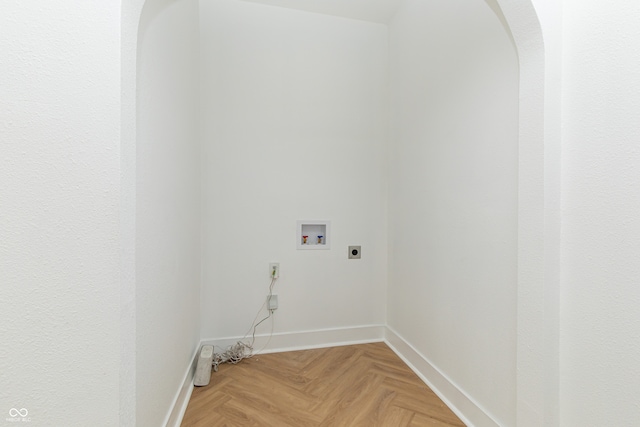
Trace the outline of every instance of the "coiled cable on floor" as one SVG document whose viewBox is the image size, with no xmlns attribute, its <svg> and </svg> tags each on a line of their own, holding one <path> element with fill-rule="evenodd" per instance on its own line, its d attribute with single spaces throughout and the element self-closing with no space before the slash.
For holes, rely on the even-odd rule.
<svg viewBox="0 0 640 427">
<path fill-rule="evenodd" d="M 255 342 L 255 338 L 256 328 L 262 323 L 273 315 L 273 310 L 268 310 L 268 315 L 258 322 L 256 322 L 260 313 L 267 303 L 273 294 L 273 288 L 277 279 L 273 276 L 269 288 L 269 293 L 267 299 L 260 308 L 257 313 L 251 326 L 243 338 L 235 344 L 228 347 L 222 353 L 213 353 L 212 366 L 215 372 L 217 372 L 220 364 L 227 363 L 236 364 L 244 359 L 254 357 L 253 346 Z M 252 337 L 250 345 L 242 341 L 245 340 L 251 331 L 252 333 Z M 269 342 L 273 333 L 273 324 L 269 338 Z"/>
<path fill-rule="evenodd" d="M 246 358 L 251 357 L 253 349 L 251 346 L 239 340 L 237 343 L 227 348 L 227 350 L 221 353 L 214 353 L 212 361 L 213 369 L 217 372 L 220 364 L 224 363 L 237 364 L 242 360 Z"/>
</svg>

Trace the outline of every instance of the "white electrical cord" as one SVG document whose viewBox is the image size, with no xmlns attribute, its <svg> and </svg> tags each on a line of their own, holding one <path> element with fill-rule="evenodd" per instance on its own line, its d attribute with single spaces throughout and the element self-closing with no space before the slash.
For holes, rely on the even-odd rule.
<svg viewBox="0 0 640 427">
<path fill-rule="evenodd" d="M 260 354 L 269 343 L 273 334 L 273 320 L 270 334 L 267 342 L 263 348 L 256 353 L 253 353 L 253 346 L 255 342 L 255 338 L 256 328 L 262 323 L 273 315 L 273 310 L 268 310 L 268 315 L 258 322 L 256 322 L 260 314 L 267 303 L 271 298 L 273 294 L 273 288 L 277 279 L 273 276 L 269 288 L 269 293 L 267 298 L 256 314 L 256 315 L 250 328 L 240 341 L 235 344 L 228 347 L 222 352 L 213 354 L 212 364 L 214 371 L 218 371 L 219 365 L 225 363 L 236 364 L 244 359 L 253 357 L 255 355 Z M 247 337 L 252 330 L 252 337 L 250 345 L 242 341 Z"/>
</svg>

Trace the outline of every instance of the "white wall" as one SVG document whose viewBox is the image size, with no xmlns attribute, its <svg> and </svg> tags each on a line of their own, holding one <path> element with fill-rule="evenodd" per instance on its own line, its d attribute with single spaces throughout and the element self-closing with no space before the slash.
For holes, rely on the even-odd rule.
<svg viewBox="0 0 640 427">
<path fill-rule="evenodd" d="M 147 3 L 141 17 L 138 50 L 138 100 L 136 192 L 136 426 L 157 426 L 162 424 L 189 367 L 199 339 L 200 237 L 200 190 L 198 117 L 198 3 L 194 0 L 161 0 Z"/>
<path fill-rule="evenodd" d="M 275 290 L 280 303 L 275 322 L 275 334 L 383 324 L 385 320 L 386 252 L 386 106 L 387 29 L 383 25 L 238 1 L 226 0 L 201 3 L 203 124 L 203 258 L 202 331 L 204 339 L 244 336 L 268 291 L 268 262 L 280 262 L 281 277 Z M 296 220 L 321 219 L 332 220 L 332 249 L 327 251 L 296 251 Z M 347 245 L 362 245 L 362 260 L 347 260 Z M 270 332 L 268 324 L 258 333 Z"/>
<path fill-rule="evenodd" d="M 119 165 L 120 76 L 119 71 L 119 6 L 113 2 L 30 2 L 7 0 L 0 5 L 0 195 L 0 412 L 3 424 L 11 408 L 27 409 L 31 426 L 78 425 L 112 426 L 118 424 L 119 400 L 119 276 L 120 272 L 119 211 L 120 184 Z"/>
<path fill-rule="evenodd" d="M 591 0 L 565 1 L 564 40 L 563 139 L 563 216 L 561 320 L 561 384 L 561 425 L 600 426 L 605 425 L 640 426 L 640 288 L 637 283 L 640 276 L 640 168 L 640 131 L 638 127 L 638 114 L 640 110 L 640 29 L 640 4 L 634 0 L 620 0 L 604 3 Z"/>
<path fill-rule="evenodd" d="M 328 15 L 379 23 L 386 25 L 393 14 L 394 14 L 402 0 L 309 0 L 302 2 L 295 0 L 243 0 L 259 3 L 283 7 Z"/>
<path fill-rule="evenodd" d="M 135 420 L 117 416 L 135 387 L 125 383 L 131 353 L 119 347 L 120 294 L 130 290 L 118 287 L 121 250 L 132 251 L 132 245 L 120 248 L 118 232 L 120 192 L 133 193 L 126 184 L 128 157 L 119 165 L 118 154 L 133 146 L 131 105 L 135 105 L 135 33 L 136 13 L 143 0 L 123 2 L 122 18 L 118 6 L 74 1 L 53 4 L 5 0 L 0 8 L 0 152 L 0 321 L 0 334 L 5 344 L 0 349 L 0 415 L 15 407 L 28 407 L 31 425 L 65 425 L 69 423 L 99 425 L 133 424 Z M 567 0 L 565 4 L 563 202 L 561 333 L 561 425 L 638 425 L 638 320 L 637 258 L 638 212 L 637 131 L 634 126 L 638 104 L 638 5 L 632 0 L 618 0 L 601 7 L 599 2 Z M 263 260 L 264 248 L 257 248 L 242 269 L 228 268 L 214 283 L 224 291 L 223 281 L 251 266 L 251 284 L 262 280 L 267 261 L 280 260 L 283 270 L 282 285 L 304 269 L 295 252 L 288 263 L 278 252 Z M 390 297 L 390 324 L 401 333 L 418 331 L 398 322 L 398 298 L 421 296 L 424 289 L 407 281 L 402 294 Z M 301 298 L 316 321 L 322 311 L 316 286 Z M 405 305 L 418 322 L 430 315 L 427 298 L 420 310 L 409 304 Z M 166 295 L 157 292 L 148 302 L 150 311 L 163 309 Z M 287 184 L 285 202 L 292 204 L 294 183 Z M 333 270 L 344 268 L 331 254 L 327 264 Z M 291 217 L 315 216 L 320 209 L 308 209 Z M 424 338 L 405 335 L 422 350 Z M 282 36 L 283 51 L 298 43 Z M 241 294 L 246 282 L 234 278 L 233 284 Z M 179 24 L 177 38 L 193 36 Z M 120 118 L 120 77 L 123 82 L 123 114 Z M 557 18 L 541 16 L 543 28 Z M 396 211 L 391 221 L 395 237 L 398 216 Z M 476 355 L 465 355 L 463 359 L 476 364 Z M 283 228 L 293 238 L 289 218 Z M 207 331 L 206 336 L 217 336 L 228 331 Z M 223 263 L 224 256 L 209 274 L 209 279 Z M 175 18 L 179 20 L 192 13 L 183 10 Z M 390 183 L 399 185 L 397 168 Z M 553 0 L 535 0 L 538 8 Z M 285 182 L 285 174 L 277 173 L 278 184 Z M 397 266 L 402 258 L 392 258 L 390 266 Z M 260 174 L 272 184 L 274 175 Z M 476 320 L 473 310 L 464 320 Z M 547 48 L 559 39 L 546 39 Z M 344 245 L 353 243 L 350 235 L 344 239 Z M 349 233 L 357 229 L 349 219 Z M 132 326 L 127 316 L 121 326 Z M 427 274 L 418 270 L 412 278 Z M 274 203 L 267 212 L 279 210 Z M 384 269 L 383 260 L 374 267 Z"/>
<path fill-rule="evenodd" d="M 388 324 L 455 385 L 499 424 L 515 425 L 517 246 L 518 122 L 518 60 L 510 38 L 495 13 L 482 1 L 427 2 L 407 0 L 390 24 L 391 133 L 390 140 L 391 161 L 389 197 L 390 239 L 388 306 Z M 469 419 L 479 425 L 486 421 Z M 455 396 L 448 396 L 455 405 Z"/>
</svg>

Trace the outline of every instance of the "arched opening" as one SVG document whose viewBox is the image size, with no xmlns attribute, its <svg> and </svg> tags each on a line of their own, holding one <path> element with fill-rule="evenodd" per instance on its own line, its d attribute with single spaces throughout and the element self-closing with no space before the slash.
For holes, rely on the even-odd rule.
<svg viewBox="0 0 640 427">
<path fill-rule="evenodd" d="M 531 4 L 514 6 L 511 2 L 497 1 L 497 3 L 487 2 L 491 6 L 499 5 L 512 32 L 518 52 L 520 69 L 519 128 L 519 139 L 517 238 L 518 243 L 517 264 L 518 289 L 516 318 L 518 325 L 518 339 L 517 362 L 520 367 L 515 387 L 518 391 L 518 416 L 524 420 L 544 416 L 541 412 L 546 404 L 538 405 L 542 393 L 536 392 L 545 382 L 536 373 L 543 362 L 536 349 L 542 349 L 545 345 L 539 340 L 540 328 L 547 328 L 539 310 L 547 305 L 547 301 L 537 293 L 543 280 L 544 226 L 542 220 L 544 212 L 544 197 L 543 193 L 545 162 L 542 152 L 544 133 L 543 117 L 544 101 L 541 95 L 544 90 L 544 54 L 540 29 L 536 14 Z M 130 6 L 129 26 L 123 25 L 123 44 L 128 50 L 128 57 L 123 55 L 123 69 L 129 73 L 123 73 L 124 100 L 123 105 L 123 153 L 125 161 L 123 187 L 132 182 L 140 194 L 145 192 L 139 185 L 148 177 L 155 185 L 165 179 L 159 169 L 159 163 L 144 165 L 139 153 L 136 161 L 131 164 L 131 159 L 136 159 L 135 148 L 131 151 L 146 130 L 140 121 L 146 121 L 138 114 L 138 124 L 132 123 L 126 112 L 138 111 L 145 106 L 156 108 L 157 118 L 150 119 L 149 123 L 171 123 L 159 117 L 170 117 L 170 112 L 161 110 L 171 101 L 149 98 L 143 101 L 135 94 L 156 83 L 149 81 L 141 81 L 141 76 L 166 73 L 164 77 L 169 77 L 174 72 L 184 76 L 185 70 L 171 70 L 152 60 L 141 68 L 137 20 L 131 18 L 142 10 L 142 1 L 136 6 Z M 133 208 L 128 214 L 128 246 L 135 248 L 133 265 L 129 269 L 136 276 L 142 263 L 140 241 L 135 238 L 148 224 L 140 225 L 143 221 L 140 215 L 153 216 L 151 212 L 142 213 Z M 138 315 L 156 317 L 151 313 L 161 306 L 151 303 L 147 309 L 138 303 L 135 311 Z M 172 2 L 164 1 L 145 7 L 161 15 L 164 8 L 169 8 Z M 141 299 L 146 291 L 141 282 L 129 277 L 129 284 L 138 288 L 135 300 Z M 162 134 L 142 136 L 146 141 L 155 143 L 147 147 L 154 149 L 157 139 L 168 135 L 172 132 L 162 132 Z M 155 81 L 168 92 L 172 92 L 170 79 L 163 82 Z M 136 370 L 141 369 L 140 360 L 145 350 L 142 341 L 136 344 L 143 352 L 139 354 Z M 166 22 L 166 35 L 175 35 L 170 22 Z M 125 206 L 131 206 L 132 195 L 125 194 Z M 166 47 L 173 42 L 169 36 L 161 42 Z M 141 23 L 154 13 L 144 11 Z M 520 391 L 532 384 L 535 390 L 530 392 Z M 146 412 L 145 406 L 138 404 L 138 411 Z M 144 391 L 138 387 L 135 392 L 139 395 Z M 156 171 L 145 172 L 147 166 Z M 134 234 L 133 243 L 131 239 L 132 229 Z M 125 293 L 131 295 L 129 287 Z M 390 251 L 394 250 L 392 241 Z M 184 361 L 189 358 L 180 356 Z M 131 69 L 134 76 L 131 81 Z M 159 56 L 165 55 L 158 51 Z M 183 130 L 172 136 L 179 135 Z M 170 152 L 163 153 L 170 156 Z M 197 23 L 197 11 L 195 17 Z"/>
<path fill-rule="evenodd" d="M 557 22 L 561 15 L 560 7 L 535 1 L 518 3 L 505 0 L 497 0 L 514 37 L 520 64 L 519 144 L 518 268 L 517 331 L 517 425 L 559 425 L 559 302 L 560 194 L 560 162 L 559 87 L 561 62 L 559 49 L 560 27 Z"/>
</svg>

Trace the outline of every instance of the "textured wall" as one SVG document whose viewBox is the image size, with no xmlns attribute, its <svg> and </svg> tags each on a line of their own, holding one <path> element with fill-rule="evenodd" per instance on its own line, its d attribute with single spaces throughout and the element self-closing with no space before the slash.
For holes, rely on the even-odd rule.
<svg viewBox="0 0 640 427">
<path fill-rule="evenodd" d="M 52 5 L 5 0 L 0 7 L 0 69 L 3 77 L 0 87 L 0 318 L 0 333 L 5 344 L 0 349 L 0 416 L 4 418 L 12 406 L 28 407 L 33 425 L 118 425 L 118 388 L 120 392 L 121 425 L 133 424 L 135 385 L 128 382 L 134 373 L 131 333 L 135 314 L 131 263 L 135 190 L 135 120 L 135 42 L 141 0 L 122 3 L 122 29 L 117 7 L 76 1 Z M 603 5 L 593 1 L 565 2 L 565 84 L 563 186 L 563 267 L 561 348 L 562 364 L 562 425 L 637 425 L 638 361 L 637 272 L 638 196 L 634 183 L 638 181 L 635 118 L 637 107 L 638 6 L 632 1 L 621 0 Z M 520 369 L 522 384 L 533 384 L 533 395 L 543 396 L 545 387 L 553 388 L 553 380 L 541 375 L 540 361 L 556 344 L 544 340 L 536 330 L 524 328 L 520 338 L 532 338 Z M 529 309 L 518 314 L 526 326 L 546 323 L 544 296 L 523 294 Z M 546 36 L 558 29 L 558 13 L 548 0 L 534 0 L 540 15 Z M 523 402 L 524 421 L 534 424 L 540 401 Z M 558 49 L 559 36 L 545 38 L 547 48 Z M 127 339 L 118 346 L 119 317 Z M 501 6 L 516 10 L 515 2 L 500 0 Z M 521 53 L 530 46 L 526 40 L 519 40 Z M 80 392 L 91 381 L 91 394 Z M 120 276 L 120 256 L 127 270 Z M 523 121 L 525 131 L 536 123 Z M 119 199 L 121 177 L 124 196 Z M 116 241 L 121 230 L 122 248 Z M 123 229 L 118 228 L 118 218 L 123 219 Z M 121 78 L 124 85 L 120 94 L 118 86 Z M 121 95 L 123 116 L 119 116 Z"/>
<path fill-rule="evenodd" d="M 565 2 L 564 54 L 563 161 L 563 240 L 562 248 L 563 274 L 561 311 L 561 425 L 600 426 L 605 425 L 640 426 L 640 285 L 640 167 L 640 129 L 638 125 L 640 94 L 640 4 L 633 0 L 621 0 L 605 3 L 589 0 Z"/>
<path fill-rule="evenodd" d="M 0 422 L 4 422 L 11 408 L 27 408 L 32 426 L 81 425 L 112 426 L 118 424 L 119 318 L 119 135 L 120 104 L 119 69 L 119 8 L 117 4 L 76 1 L 59 3 L 10 1 L 0 4 L 0 184 L 0 376 Z"/>
</svg>

